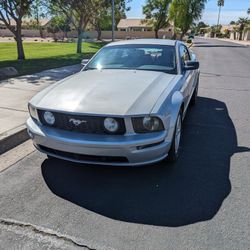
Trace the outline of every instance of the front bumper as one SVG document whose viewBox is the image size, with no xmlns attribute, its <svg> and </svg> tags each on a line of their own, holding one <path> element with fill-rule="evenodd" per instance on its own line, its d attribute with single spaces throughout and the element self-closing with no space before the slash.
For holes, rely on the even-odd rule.
<svg viewBox="0 0 250 250">
<path fill-rule="evenodd" d="M 104 165 L 127 166 L 133 166 L 151 164 L 160 161 L 166 157 L 171 145 L 171 141 L 167 141 L 167 133 L 166 131 L 154 133 L 126 135 L 107 135 L 85 134 L 55 129 L 44 126 L 30 118 L 27 121 L 27 127 L 28 133 L 37 149 L 46 154 L 62 159 L 80 163 Z M 118 159 L 123 158 L 127 161 L 116 161 L 113 159 Z M 82 155 L 87 157 L 78 157 Z M 108 160 L 113 157 L 112 161 Z M 106 159 L 105 162 L 101 159 Z"/>
</svg>

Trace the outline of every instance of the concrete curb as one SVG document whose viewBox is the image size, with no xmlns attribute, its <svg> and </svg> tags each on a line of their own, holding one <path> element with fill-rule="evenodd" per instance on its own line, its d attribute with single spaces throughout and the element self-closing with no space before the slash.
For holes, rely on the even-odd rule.
<svg viewBox="0 0 250 250">
<path fill-rule="evenodd" d="M 207 38 L 206 36 L 206 39 L 209 39 L 213 40 L 222 41 L 230 43 L 237 44 L 242 46 L 249 47 L 250 45 L 250 43 L 243 41 L 242 42 L 238 40 L 227 39 L 219 38 Z"/>
<path fill-rule="evenodd" d="M 0 135 L 0 155 L 13 148 L 24 142 L 29 139 L 29 137 L 27 133 L 26 125 L 24 124 L 16 128 L 10 130 Z"/>
</svg>

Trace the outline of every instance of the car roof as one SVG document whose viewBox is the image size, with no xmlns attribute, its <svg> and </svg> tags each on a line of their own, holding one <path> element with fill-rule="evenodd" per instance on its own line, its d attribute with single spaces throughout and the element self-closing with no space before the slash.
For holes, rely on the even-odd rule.
<svg viewBox="0 0 250 250">
<path fill-rule="evenodd" d="M 106 45 L 108 48 L 108 46 L 125 45 L 129 45 L 138 44 L 143 45 L 141 44 L 150 45 L 162 45 L 175 46 L 177 42 L 176 40 L 160 39 L 135 39 L 131 40 L 124 40 L 116 42 L 113 42 Z"/>
</svg>

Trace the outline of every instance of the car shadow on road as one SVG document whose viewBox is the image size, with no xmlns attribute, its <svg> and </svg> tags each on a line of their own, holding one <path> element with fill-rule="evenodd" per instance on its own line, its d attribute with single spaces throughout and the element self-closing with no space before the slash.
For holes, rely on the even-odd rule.
<svg viewBox="0 0 250 250">
<path fill-rule="evenodd" d="M 219 210 L 225 198 L 229 195 L 231 188 L 229 177 L 231 156 L 237 152 L 250 151 L 246 148 L 238 148 L 235 128 L 228 114 L 226 105 L 222 102 L 213 99 L 200 97 L 196 106 L 189 111 L 185 121 L 181 156 L 178 162 L 174 164 L 159 163 L 155 165 L 136 168 L 120 167 L 98 167 L 74 164 L 67 162 L 53 159 L 44 161 L 42 165 L 42 172 L 45 182 L 53 193 L 88 210 L 116 220 L 128 222 L 161 226 L 177 227 L 211 219 Z"/>
</svg>

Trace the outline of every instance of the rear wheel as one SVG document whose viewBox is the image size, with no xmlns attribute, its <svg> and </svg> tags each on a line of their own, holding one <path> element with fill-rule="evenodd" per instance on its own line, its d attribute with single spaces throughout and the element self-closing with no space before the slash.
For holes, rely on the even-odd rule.
<svg viewBox="0 0 250 250">
<path fill-rule="evenodd" d="M 180 147 L 182 132 L 182 112 L 179 112 L 177 119 L 177 120 L 173 137 L 171 147 L 169 151 L 167 159 L 169 162 L 173 162 L 177 161 L 177 160 L 179 156 Z"/>
</svg>

